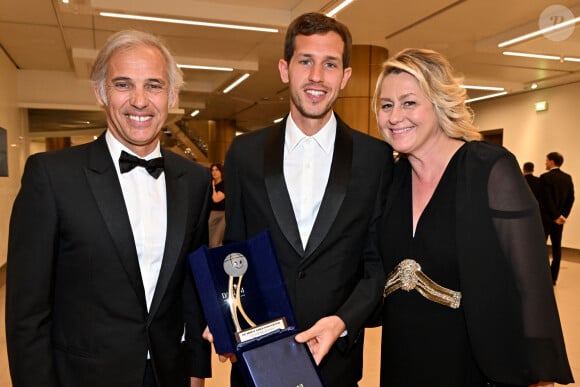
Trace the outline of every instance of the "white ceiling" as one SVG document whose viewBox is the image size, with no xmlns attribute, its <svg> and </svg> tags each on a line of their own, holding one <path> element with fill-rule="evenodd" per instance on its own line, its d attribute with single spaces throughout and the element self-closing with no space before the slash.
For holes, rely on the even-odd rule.
<svg viewBox="0 0 580 387">
<path fill-rule="evenodd" d="M 288 110 L 288 93 L 278 76 L 277 63 L 282 54 L 285 28 L 293 18 L 304 12 L 329 10 L 338 0 L 169 0 L 70 0 L 70 4 L 64 4 L 59 0 L 1 0 L 0 5 L 0 46 L 18 69 L 47 71 L 72 73 L 79 80 L 87 78 L 92 58 L 110 34 L 121 29 L 132 28 L 145 30 L 163 37 L 181 64 L 229 65 L 237 70 L 229 73 L 194 70 L 185 70 L 186 87 L 180 98 L 180 107 L 187 112 L 199 107 L 202 111 L 195 119 L 233 119 L 240 129 L 251 130 L 270 124 L 273 119 L 283 116 Z M 413 2 L 398 0 L 356 0 L 336 16 L 351 28 L 354 44 L 384 46 L 392 54 L 406 47 L 421 47 L 435 49 L 447 55 L 457 71 L 464 75 L 466 84 L 504 87 L 510 93 L 525 92 L 534 81 L 542 88 L 580 81 L 580 63 L 509 57 L 502 55 L 503 50 L 580 57 L 580 34 L 575 31 L 563 41 L 543 36 L 502 49 L 497 47 L 498 43 L 538 29 L 541 14 L 554 1 L 536 0 L 420 0 Z M 280 29 L 279 33 L 250 32 L 152 22 L 140 22 L 99 16 L 99 11 L 139 14 L 160 17 L 255 25 Z M 52 114 L 47 119 L 39 113 L 40 118 L 30 125 L 53 125 L 52 129 L 58 128 L 58 120 L 66 120 L 66 113 Z M 225 96 L 222 89 L 246 71 L 252 75 L 244 82 Z M 580 2 L 560 0 L 556 3 L 565 6 L 576 16 L 580 15 Z"/>
</svg>

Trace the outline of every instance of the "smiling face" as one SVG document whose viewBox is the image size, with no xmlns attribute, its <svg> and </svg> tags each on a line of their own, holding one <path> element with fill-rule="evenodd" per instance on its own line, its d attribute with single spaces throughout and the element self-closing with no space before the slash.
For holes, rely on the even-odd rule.
<svg viewBox="0 0 580 387">
<path fill-rule="evenodd" d="M 386 141 L 398 152 L 406 154 L 416 154 L 433 142 L 440 136 L 446 136 L 439 125 L 434 106 L 422 90 L 417 80 L 410 73 L 402 72 L 388 74 L 382 82 L 378 102 L 378 123 L 382 134 Z"/>
<path fill-rule="evenodd" d="M 169 106 L 169 83 L 167 73 L 167 62 L 158 49 L 150 46 L 139 46 L 129 49 L 119 49 L 111 57 L 108 63 L 105 84 L 107 102 L 103 101 L 95 87 L 95 94 L 99 102 L 104 106 L 107 116 L 108 129 L 116 139 L 138 155 L 144 156 L 152 152 L 156 147 L 160 132 L 167 118 Z"/>
<path fill-rule="evenodd" d="M 295 49 L 289 63 L 282 59 L 279 63 L 279 70 L 282 81 L 289 84 L 291 98 L 290 109 L 292 117 L 300 129 L 308 135 L 312 135 L 322 127 L 328 120 L 331 114 L 332 106 L 338 95 L 340 90 L 345 87 L 351 74 L 351 68 L 343 68 L 342 59 L 344 44 L 339 34 L 332 31 L 324 34 L 304 35 L 297 35 L 295 39 Z"/>
</svg>

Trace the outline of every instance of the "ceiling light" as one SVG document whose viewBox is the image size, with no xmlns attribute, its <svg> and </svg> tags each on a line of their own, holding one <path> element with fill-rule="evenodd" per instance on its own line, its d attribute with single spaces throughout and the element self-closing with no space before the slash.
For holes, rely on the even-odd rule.
<svg viewBox="0 0 580 387">
<path fill-rule="evenodd" d="M 507 51 L 503 52 L 503 55 L 525 57 L 541 59 L 554 60 L 558 60 L 558 61 L 562 58 L 559 56 L 551 55 L 535 54 L 519 52 L 512 52 Z"/>
<path fill-rule="evenodd" d="M 326 14 L 326 16 L 331 17 L 335 15 L 348 5 L 354 1 L 355 0 L 344 0 L 338 5 Z"/>
<path fill-rule="evenodd" d="M 198 109 L 195 110 L 191 112 L 193 113 L 190 113 L 190 116 L 193 117 L 197 116 L 200 112 L 200 110 Z"/>
<path fill-rule="evenodd" d="M 105 17 L 109 17 L 129 19 L 136 20 L 149 21 L 170 23 L 190 25 L 206 27 L 210 27 L 245 30 L 263 32 L 278 33 L 279 29 L 249 26 L 229 24 L 205 22 L 188 20 L 164 18 L 135 15 L 104 12 L 100 12 L 99 15 Z"/>
<path fill-rule="evenodd" d="M 548 27 L 544 28 L 534 32 L 526 34 L 516 38 L 506 41 L 499 43 L 497 47 L 504 47 L 526 40 L 530 39 L 534 37 L 566 27 L 575 24 L 580 21 L 580 17 L 579 17 Z"/>
<path fill-rule="evenodd" d="M 498 91 L 502 91 L 505 89 L 501 87 L 482 86 L 468 85 L 460 85 L 461 88 L 476 90 L 483 90 Z"/>
<path fill-rule="evenodd" d="M 563 61 L 574 62 L 580 62 L 580 58 L 576 57 L 563 57 L 555 55 L 550 55 L 536 54 L 517 52 L 503 52 L 504 55 L 515 56 L 534 58 L 543 59 Z"/>
<path fill-rule="evenodd" d="M 225 71 L 230 72 L 234 70 L 233 68 L 227 67 L 204 66 L 194 65 L 190 65 L 178 64 L 177 66 L 181 68 L 187 69 L 202 70 L 221 71 Z"/>
<path fill-rule="evenodd" d="M 537 89 L 538 85 L 536 83 L 532 83 L 530 86 L 531 89 Z"/>
<path fill-rule="evenodd" d="M 275 123 L 278 123 L 282 121 L 284 118 L 285 117 L 281 117 L 279 118 L 278 118 L 272 121 Z"/>
<path fill-rule="evenodd" d="M 224 95 L 225 94 L 227 93 L 237 86 L 250 76 L 250 74 L 248 73 L 246 73 L 239 78 L 223 90 Z"/>
<path fill-rule="evenodd" d="M 500 96 L 507 94 L 507 91 L 503 91 L 503 92 L 487 95 L 479 97 L 466 100 L 465 103 L 468 103 L 486 99 L 492 98 Z"/>
</svg>

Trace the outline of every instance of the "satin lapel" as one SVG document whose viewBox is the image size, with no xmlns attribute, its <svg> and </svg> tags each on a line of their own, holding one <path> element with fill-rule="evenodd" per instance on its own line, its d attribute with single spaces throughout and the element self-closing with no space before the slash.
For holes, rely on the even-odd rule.
<svg viewBox="0 0 580 387">
<path fill-rule="evenodd" d="M 301 256 L 304 252 L 301 241 L 292 205 L 284 178 L 283 167 L 284 141 L 286 120 L 283 121 L 277 125 L 272 127 L 269 131 L 264 150 L 264 177 L 267 192 L 274 215 L 281 231 L 292 246 Z"/>
<path fill-rule="evenodd" d="M 337 216 L 346 195 L 351 177 L 352 170 L 353 148 L 353 141 L 352 134 L 341 121 L 338 121 L 332 164 L 328 182 L 318 214 L 314 224 L 306 247 L 305 256 L 307 258 L 317 249 L 329 232 L 331 227 Z"/>
<path fill-rule="evenodd" d="M 100 211 L 109 231 L 121 261 L 138 298 L 146 307 L 146 301 L 139 267 L 137 254 L 128 214 L 117 174 L 108 151 L 104 135 L 102 135 L 90 146 L 89 167 L 84 171 Z"/>
<path fill-rule="evenodd" d="M 187 190 L 186 177 L 183 171 L 177 168 L 170 157 L 166 157 L 168 153 L 162 150 L 165 161 L 166 194 L 167 206 L 167 229 L 164 255 L 149 314 L 150 319 L 154 316 L 162 300 L 179 258 L 183 244 L 188 212 L 183 209 L 187 207 L 188 199 L 190 194 Z"/>
</svg>

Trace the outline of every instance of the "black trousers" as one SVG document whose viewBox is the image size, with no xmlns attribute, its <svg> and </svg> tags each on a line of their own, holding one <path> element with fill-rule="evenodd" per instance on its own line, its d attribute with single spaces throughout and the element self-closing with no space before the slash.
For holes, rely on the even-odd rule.
<svg viewBox="0 0 580 387">
<path fill-rule="evenodd" d="M 155 377 L 151 363 L 152 362 L 148 359 L 146 362 L 145 372 L 143 382 L 143 387 L 156 387 Z"/>
<path fill-rule="evenodd" d="M 563 225 L 560 225 L 554 222 L 544 223 L 544 230 L 546 238 L 550 238 L 552 254 L 551 273 L 553 285 L 554 283 L 555 285 L 558 278 L 560 268 L 562 249 L 561 245 L 563 230 Z"/>
</svg>

